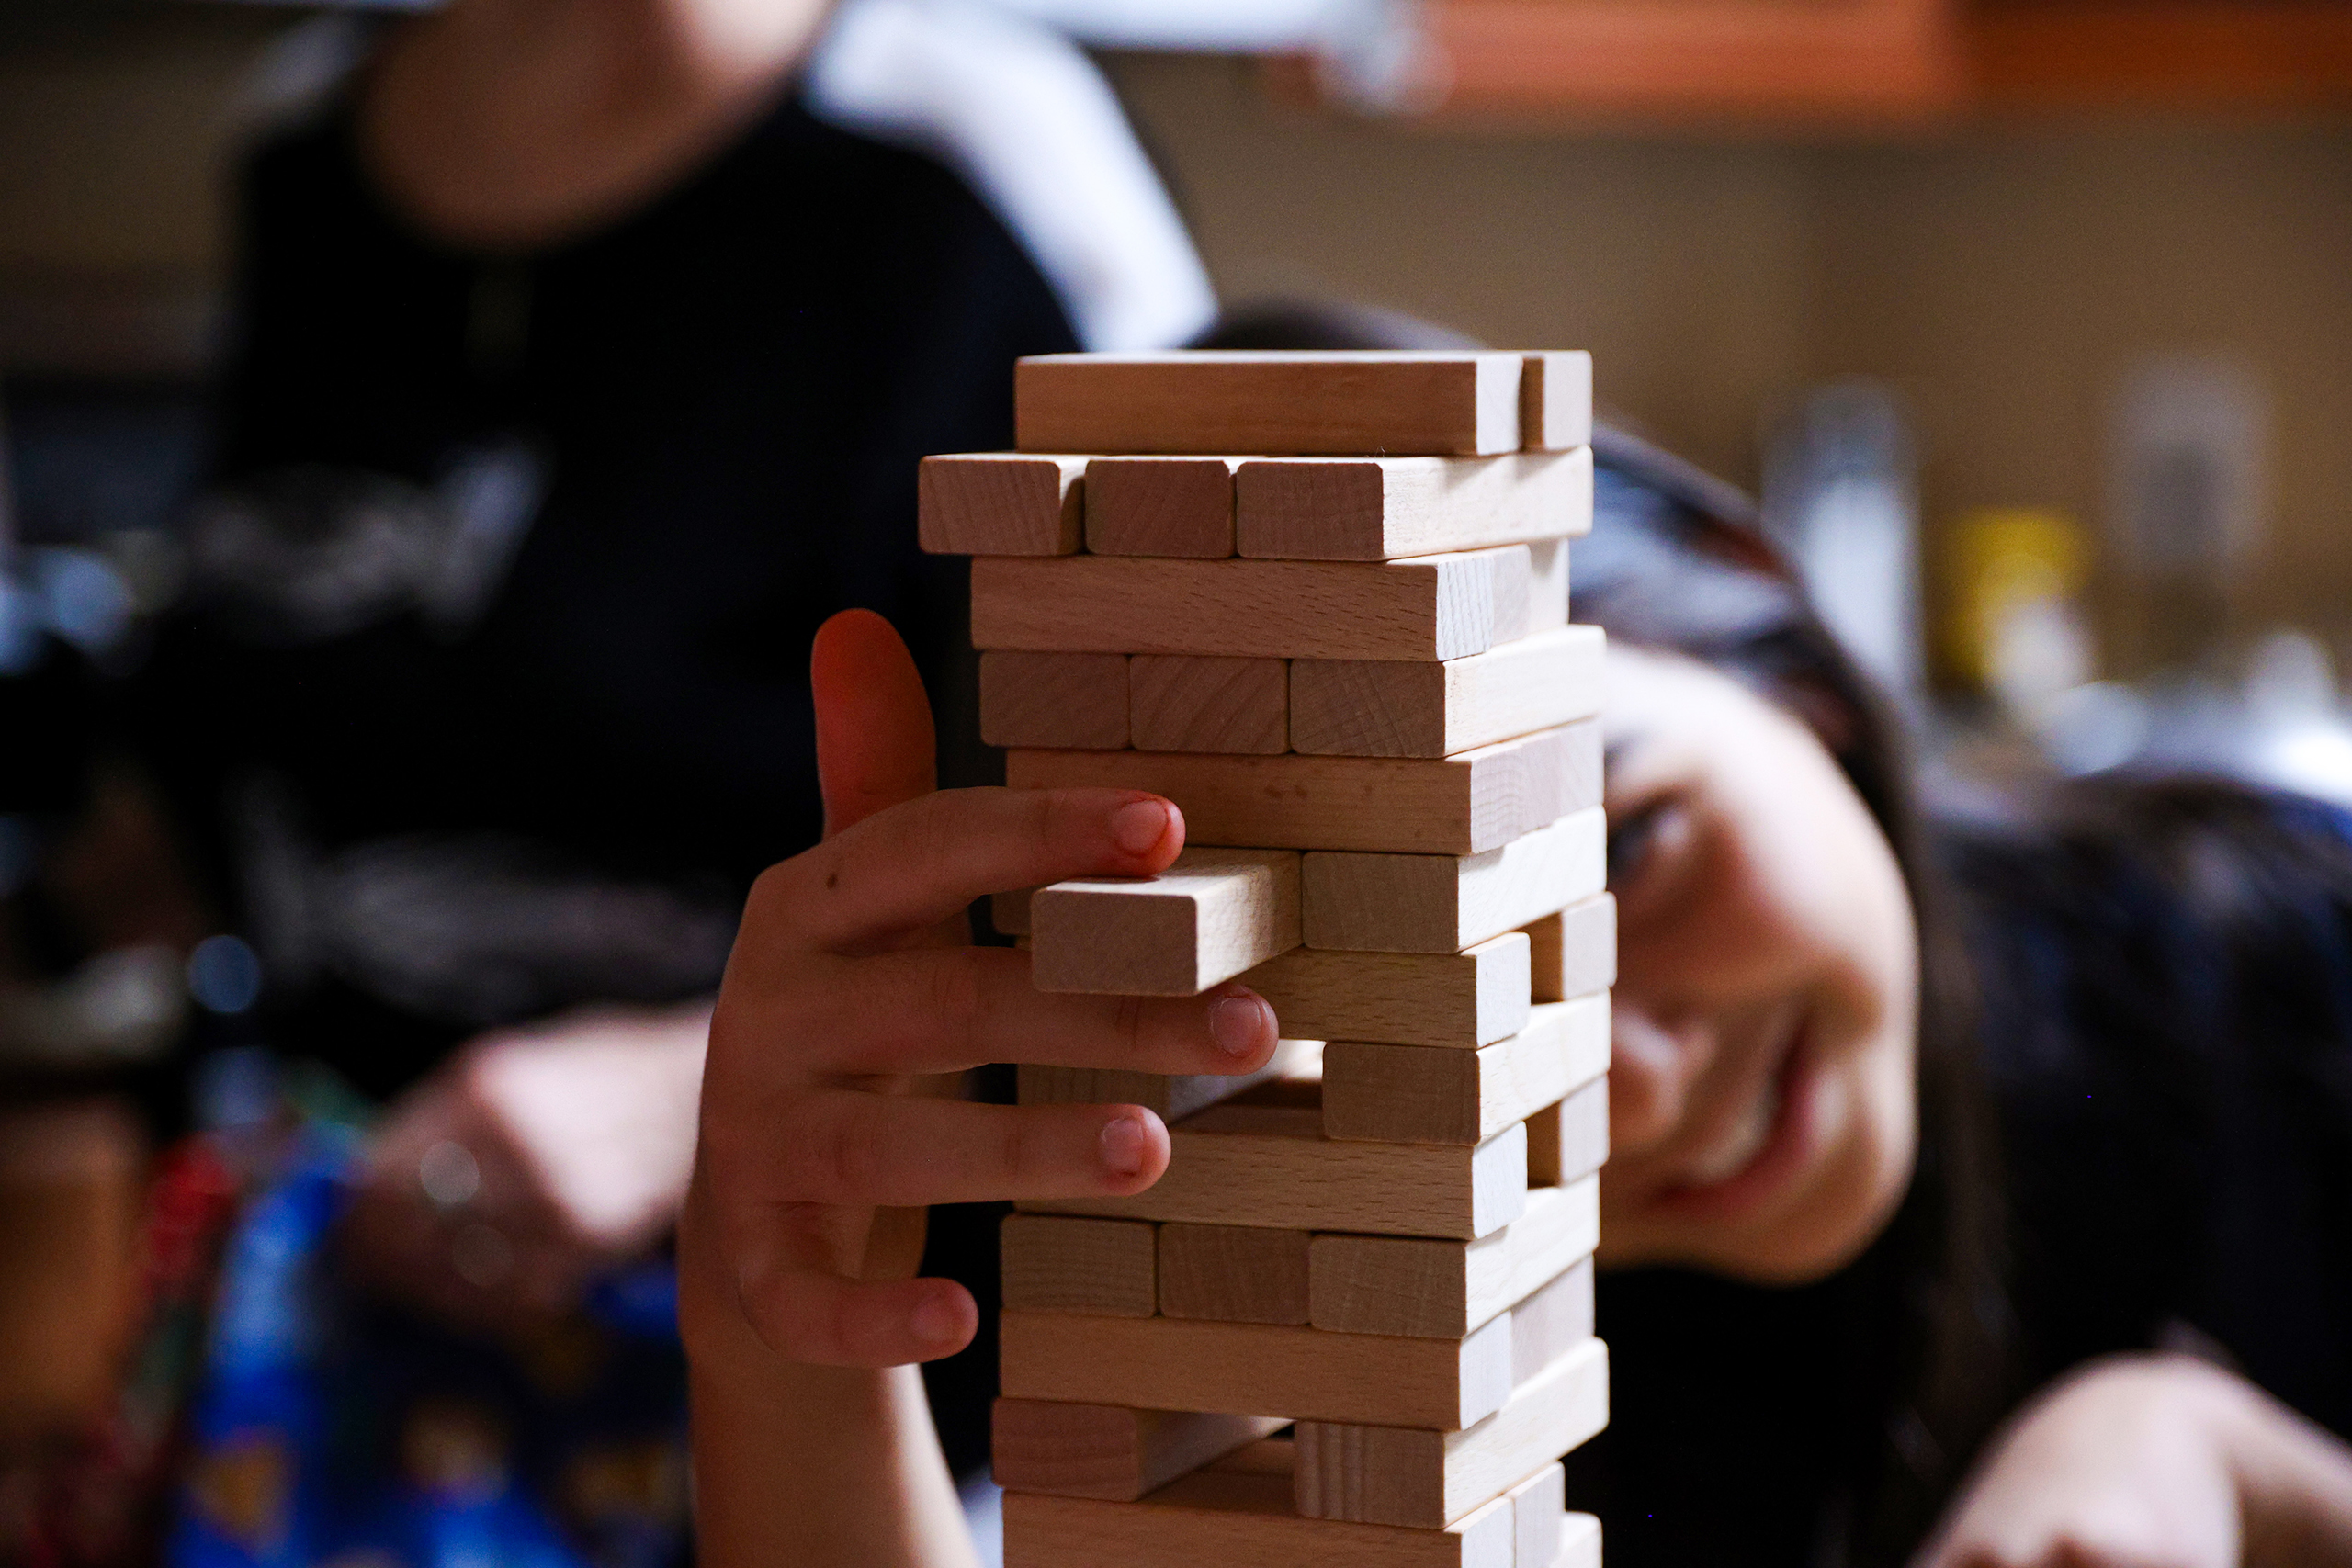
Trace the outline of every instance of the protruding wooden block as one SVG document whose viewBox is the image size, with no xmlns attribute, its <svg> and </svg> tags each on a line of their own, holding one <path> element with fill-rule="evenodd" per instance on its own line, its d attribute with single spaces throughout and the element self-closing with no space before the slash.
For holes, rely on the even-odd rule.
<svg viewBox="0 0 2352 1568">
<path fill-rule="evenodd" d="M 1458 1338 L 1523 1299 L 1595 1248 L 1599 1232 L 1598 1179 L 1589 1178 L 1569 1188 L 1531 1188 L 1523 1214 L 1501 1231 L 1473 1242 L 1329 1234 L 1316 1235 L 1309 1250 L 1310 1323 L 1335 1332 Z"/>
<path fill-rule="evenodd" d="M 1460 953 L 1438 954 L 1327 952 L 1303 948 L 1271 960 L 1238 977 L 1274 1007 L 1282 1030 L 1306 1037 L 1472 1048 L 1516 1034 L 1530 1017 L 1531 987 L 1522 968 L 1532 949 L 1521 932 L 1508 932 Z"/>
<path fill-rule="evenodd" d="M 1093 458 L 1086 468 L 1085 535 L 1088 550 L 1100 555 L 1215 558 L 1236 554 L 1235 472 L 1238 458 L 1146 457 Z"/>
<path fill-rule="evenodd" d="M 1441 757 L 1588 717 L 1600 710 L 1605 636 L 1598 626 L 1566 626 L 1497 646 L 1484 653 L 1438 664 L 1395 661 L 1298 660 L 1290 668 L 1290 744 L 1302 753 L 1383 757 Z"/>
<path fill-rule="evenodd" d="M 1009 1397 L 1283 1416 L 1450 1431 L 1476 1423 L 1501 1407 L 1510 1393 L 1510 1338 L 1508 1314 L 1460 1341 L 1329 1334 L 1308 1327 L 1175 1319 L 1093 1317 L 1007 1311 L 1001 1319 L 1001 1391 Z"/>
<path fill-rule="evenodd" d="M 1151 878 L 1075 878 L 1035 890 L 1029 902 L 1034 985 L 1043 992 L 1191 997 L 1300 944 L 1299 854 L 1277 850 L 1186 848 L 1168 871 Z"/>
<path fill-rule="evenodd" d="M 988 558 L 974 561 L 971 578 L 973 643 L 982 649 L 1286 658 L 1307 657 L 1440 660 L 1465 657 L 1527 634 L 1534 565 L 1529 546 L 1516 546 L 1385 562 L 1195 560 L 1095 556 L 1047 560 Z"/>
<path fill-rule="evenodd" d="M 1607 1423 L 1608 1355 L 1601 1341 L 1588 1339 L 1534 1378 L 1519 1385 L 1500 1411 L 1465 1430 L 1452 1433 L 1304 1422 L 1297 1427 L 1296 1506 L 1304 1516 L 1437 1529 L 1495 1499 L 1533 1472 L 1598 1433 Z"/>
<path fill-rule="evenodd" d="M 981 739 L 990 746 L 1120 749 L 1129 745 L 1128 675 L 1126 657 L 1115 654 L 1039 653 L 991 649 L 978 658 Z"/>
<path fill-rule="evenodd" d="M 1515 1562 L 1530 1568 L 1555 1563 L 1566 1540 L 1565 1466 L 1555 1461 L 1503 1494 L 1514 1515 Z"/>
<path fill-rule="evenodd" d="M 1540 351 L 1525 353 L 1521 385 L 1521 427 L 1523 444 L 1530 449 L 1558 450 L 1587 446 L 1591 439 L 1592 358 L 1588 351 Z"/>
<path fill-rule="evenodd" d="M 1593 502 L 1592 457 L 1589 450 L 1466 458 L 1406 457 L 1277 458 L 1245 461 L 1236 473 L 1236 544 L 1247 558 L 1332 560 L 1381 560 L 1567 536 L 1590 531 Z"/>
<path fill-rule="evenodd" d="M 1159 1311 L 1168 1317 L 1278 1325 L 1306 1325 L 1308 1321 L 1308 1232 L 1250 1226 L 1180 1224 L 1159 1226 Z"/>
<path fill-rule="evenodd" d="M 1015 369 L 1017 445 L 1024 451 L 1222 454 L 1496 454 L 1519 449 L 1522 357 L 1515 354 L 1397 351 L 1302 352 L 1178 351 L 1159 354 L 1042 355 L 1020 359 Z"/>
<path fill-rule="evenodd" d="M 1599 1179 L 1590 1176 L 1571 1186 L 1531 1188 L 1523 1214 L 1501 1231 L 1472 1242 L 1349 1235 L 1317 1235 L 1309 1249 L 1310 1322 L 1317 1327 L 1339 1332 L 1458 1338 L 1532 1293 L 1595 1249 L 1599 1236 Z"/>
<path fill-rule="evenodd" d="M 1287 849 L 1399 852 L 1405 854 L 1461 856 L 1502 850 L 1600 799 L 1599 746 L 1596 721 L 1588 720 L 1442 759 L 1208 756 L 1143 751 L 1012 750 L 1007 754 L 1007 784 L 1013 788 L 1103 787 L 1148 791 L 1172 799 L 1184 814 L 1188 843 Z M 1457 951 L 1598 890 L 1572 886 L 1548 904 L 1538 900 L 1482 934 L 1417 951 Z M 1535 868 L 1524 851 L 1510 863 L 1539 878 L 1559 874 L 1556 867 Z M 1378 910 L 1363 910 L 1352 919 L 1375 930 L 1396 923 Z M 1315 940 L 1313 945 L 1372 950 L 1393 943 Z M 1426 886 L 1432 874 L 1425 868 L 1412 885 Z"/>
<path fill-rule="evenodd" d="M 1309 947 L 1334 950 L 1451 953 L 1485 941 L 1598 893 L 1606 875 L 1606 828 L 1601 810 L 1592 806 L 1483 853 L 1465 856 L 1419 854 L 1310 853 L 1301 866 L 1304 933 Z"/>
<path fill-rule="evenodd" d="M 1000 1233 L 1003 1304 L 1009 1308 L 1125 1316 L 1151 1316 L 1157 1310 L 1157 1250 L 1154 1226 L 1138 1222 L 1015 1213 L 1004 1218 Z"/>
<path fill-rule="evenodd" d="M 1303 1230 L 1472 1238 L 1497 1231 L 1518 1217 L 1525 1206 L 1527 1162 L 1523 1122 L 1476 1146 L 1374 1145 L 1326 1139 L 1320 1135 L 1321 1111 L 1312 1104 L 1275 1107 L 1248 1103 L 1254 1096 L 1204 1111 L 1170 1130 L 1173 1147 L 1169 1169 L 1153 1188 L 1128 1197 L 1023 1201 L 1019 1207 L 1032 1212 L 1084 1213 L 1207 1224 L 1248 1224 Z M 1258 1094 L 1287 1086 L 1267 1085 Z"/>
<path fill-rule="evenodd" d="M 1529 587 L 1530 601 L 1526 636 L 1556 629 L 1570 623 L 1570 543 L 1566 539 L 1532 542 L 1528 547 L 1531 554 Z"/>
<path fill-rule="evenodd" d="M 1021 1104 L 1133 1104 L 1144 1106 L 1171 1123 L 1278 1079 L 1319 1077 L 1322 1043 L 1311 1040 L 1282 1039 L 1265 1066 L 1252 1073 L 1233 1075 L 1160 1075 L 1122 1069 L 1078 1068 L 1023 1063 L 1017 1067 L 1016 1092 Z"/>
<path fill-rule="evenodd" d="M 1528 1179 L 1532 1187 L 1558 1187 L 1573 1182 L 1597 1170 L 1606 1162 L 1609 1147 L 1608 1088 L 1605 1077 L 1528 1118 Z"/>
<path fill-rule="evenodd" d="M 986 453 L 925 457 L 919 467 L 919 543 L 926 552 L 978 556 L 1066 556 L 1079 550 L 1081 534 L 1083 457 Z"/>
<path fill-rule="evenodd" d="M 1563 1354 L 1592 1336 L 1595 1320 L 1594 1266 L 1592 1258 L 1585 1257 L 1510 1308 L 1514 1384 L 1530 1380 Z"/>
<path fill-rule="evenodd" d="M 1597 1517 L 1589 1514 L 1568 1513 L 1561 1520 L 1561 1543 L 1557 1553 L 1552 1561 L 1552 1568 L 1602 1568 L 1602 1527 Z"/>
<path fill-rule="evenodd" d="M 1613 896 L 1604 892 L 1532 923 L 1525 930 L 1532 942 L 1531 959 L 1532 997 L 1536 1001 L 1560 1001 L 1610 988 L 1616 981 L 1616 908 Z"/>
<path fill-rule="evenodd" d="M 1130 661 L 1128 674 L 1135 745 L 1142 750 L 1259 754 L 1281 753 L 1290 750 L 1288 663 L 1283 660 L 1136 654 Z"/>
<path fill-rule="evenodd" d="M 993 1479 L 1005 1490 L 1129 1502 L 1247 1445 L 1264 1439 L 1285 1424 L 1275 1418 L 1211 1413 L 1140 1410 L 1110 1405 L 998 1399 L 992 1412 Z"/>
<path fill-rule="evenodd" d="M 1302 1518 L 1294 1508 L 1292 1442 L 1266 1440 L 1185 1476 L 1135 1505 L 1013 1492 L 1004 1497 L 1004 1559 L 1009 1568 L 1513 1568 L 1518 1516 L 1507 1498 L 1469 1515 L 1445 1530 L 1421 1530 Z M 1538 1564 L 1535 1568 L 1600 1568 L 1595 1560 Z"/>
<path fill-rule="evenodd" d="M 1607 1071 L 1610 1045 L 1608 997 L 1604 994 L 1573 1002 L 1536 1005 L 1526 1026 L 1516 1035 L 1472 1051 L 1417 1045 L 1332 1042 L 1324 1051 L 1322 1107 L 1327 1137 L 1400 1144 L 1474 1145 L 1563 1098 Z"/>
</svg>

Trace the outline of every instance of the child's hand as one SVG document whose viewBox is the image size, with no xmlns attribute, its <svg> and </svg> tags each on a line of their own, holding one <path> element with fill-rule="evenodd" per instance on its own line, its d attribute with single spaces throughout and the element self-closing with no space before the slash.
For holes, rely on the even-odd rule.
<svg viewBox="0 0 2352 1568">
<path fill-rule="evenodd" d="M 763 874 L 752 894 L 717 1008 L 704 1083 L 697 1169 L 681 1232 L 683 1311 L 690 1348 L 715 1355 L 752 1335 L 786 1360 L 871 1368 L 935 1359 L 961 1349 L 978 1327 L 973 1298 L 952 1280 L 890 1278 L 911 1270 L 921 1231 L 889 1212 L 944 1202 L 1136 1193 L 1158 1180 L 1170 1156 L 1167 1131 L 1154 1113 L 1136 1105 L 983 1106 L 914 1092 L 917 1078 L 1002 1060 L 1190 1074 L 1247 1072 L 1264 1065 L 1277 1040 L 1272 1008 L 1238 986 L 1181 1000 L 1045 995 L 1032 989 L 1026 953 L 967 946 L 965 908 L 977 897 L 1087 874 L 1152 874 L 1165 868 L 1183 845 L 1182 815 L 1160 797 L 1114 790 L 934 792 L 930 716 L 918 676 L 899 637 L 877 615 L 850 611 L 821 629 L 811 659 L 828 840 Z"/>
</svg>

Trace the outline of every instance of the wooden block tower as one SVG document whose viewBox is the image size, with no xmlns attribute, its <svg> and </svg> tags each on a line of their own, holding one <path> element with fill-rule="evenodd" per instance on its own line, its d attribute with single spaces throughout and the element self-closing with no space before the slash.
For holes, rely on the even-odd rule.
<svg viewBox="0 0 2352 1568">
<path fill-rule="evenodd" d="M 1043 990 L 1190 996 L 1237 976 L 1272 1003 L 1286 1038 L 1265 1073 L 1233 1078 L 1023 1067 L 1022 1100 L 1141 1102 L 1170 1121 L 1174 1157 L 1160 1182 L 1133 1199 L 1024 1204 L 1003 1226 L 1002 1391 L 993 1437 L 1009 1568 L 1205 1568 L 1205 1564 L 1591 1568 L 1600 1557 L 1597 1521 L 1565 1512 L 1560 1457 L 1606 1423 L 1607 1357 L 1591 1326 L 1615 941 L 1600 806 L 1600 631 L 1567 625 L 1567 539 L 1590 526 L 1589 357 L 1578 352 L 1057 355 L 1018 365 L 1018 452 L 929 457 L 921 479 L 923 547 L 969 556 L 985 739 L 1006 748 L 1012 786 L 1118 785 L 1164 794 L 1184 811 L 1189 847 L 1159 878 L 1078 880 L 995 900 L 996 923 L 1028 944 Z"/>
</svg>

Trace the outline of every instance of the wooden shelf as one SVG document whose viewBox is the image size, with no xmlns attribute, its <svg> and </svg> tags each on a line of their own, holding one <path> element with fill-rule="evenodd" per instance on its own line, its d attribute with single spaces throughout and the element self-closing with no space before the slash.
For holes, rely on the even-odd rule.
<svg viewBox="0 0 2352 1568">
<path fill-rule="evenodd" d="M 1928 123 L 2016 110 L 2131 109 L 2295 112 L 2352 110 L 2352 6 L 2336 0 L 1432 0 L 1426 17 L 1446 86 L 1426 113 L 1434 119 L 1659 124 L 1712 122 L 1862 127 Z"/>
</svg>

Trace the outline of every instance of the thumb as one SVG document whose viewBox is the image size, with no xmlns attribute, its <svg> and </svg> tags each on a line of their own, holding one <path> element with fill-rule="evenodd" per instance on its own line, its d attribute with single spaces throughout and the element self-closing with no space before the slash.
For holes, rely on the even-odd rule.
<svg viewBox="0 0 2352 1568">
<path fill-rule="evenodd" d="M 883 616 L 867 610 L 853 609 L 835 614 L 820 627 L 812 645 L 811 673 L 820 784 L 828 838 L 886 808 L 933 792 L 936 787 L 935 741 L 932 716 L 920 674 L 901 637 Z"/>
</svg>

